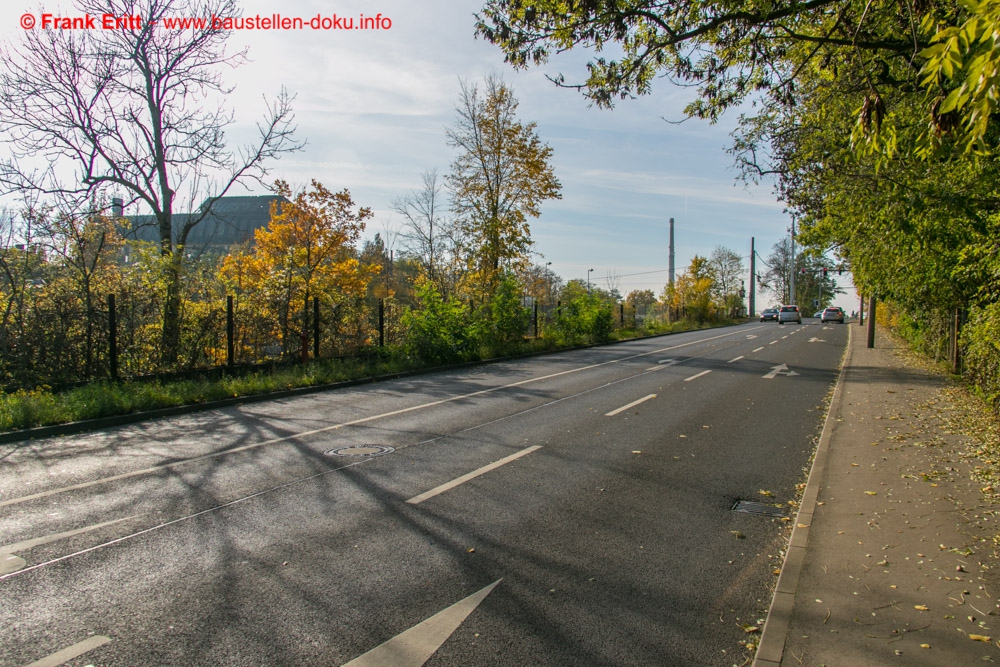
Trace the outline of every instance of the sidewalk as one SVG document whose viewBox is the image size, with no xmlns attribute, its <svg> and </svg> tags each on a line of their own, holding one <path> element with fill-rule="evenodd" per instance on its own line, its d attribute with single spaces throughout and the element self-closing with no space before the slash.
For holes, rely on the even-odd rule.
<svg viewBox="0 0 1000 667">
<path fill-rule="evenodd" d="M 947 417 L 953 408 L 943 392 L 948 381 L 930 372 L 907 366 L 896 343 L 880 332 L 874 349 L 867 349 L 865 331 L 854 322 L 845 367 L 838 383 L 754 665 L 761 667 L 913 665 L 956 666 L 1000 662 L 1000 569 L 1000 562 L 992 559 L 1000 505 L 988 503 L 970 474 L 977 464 L 969 438 L 949 431 Z"/>
</svg>

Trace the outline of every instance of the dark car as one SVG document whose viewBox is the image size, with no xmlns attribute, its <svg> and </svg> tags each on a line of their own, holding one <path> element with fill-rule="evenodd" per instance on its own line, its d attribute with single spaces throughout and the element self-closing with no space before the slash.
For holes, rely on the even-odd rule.
<svg viewBox="0 0 1000 667">
<path fill-rule="evenodd" d="M 802 325 L 802 317 L 800 309 L 797 305 L 782 305 L 778 313 L 778 323 L 783 324 L 787 322 L 795 322 Z"/>
<path fill-rule="evenodd" d="M 760 318 L 760 322 L 773 321 L 778 321 L 778 309 L 774 308 L 769 308 L 762 311 Z"/>
<path fill-rule="evenodd" d="M 821 323 L 833 322 L 844 323 L 845 315 L 844 311 L 838 307 L 828 307 L 823 312 L 821 316 Z"/>
</svg>

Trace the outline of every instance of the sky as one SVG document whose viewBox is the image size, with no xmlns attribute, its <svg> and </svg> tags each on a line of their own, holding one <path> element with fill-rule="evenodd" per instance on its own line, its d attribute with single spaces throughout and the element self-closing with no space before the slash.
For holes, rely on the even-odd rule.
<svg viewBox="0 0 1000 667">
<path fill-rule="evenodd" d="M 546 264 L 565 280 L 583 278 L 606 288 L 610 277 L 622 292 L 649 288 L 659 295 L 667 281 L 669 217 L 675 220 L 676 269 L 679 274 L 696 254 L 706 256 L 721 245 L 744 256 L 749 279 L 750 238 L 755 237 L 758 255 L 766 258 L 792 224 L 767 183 L 751 188 L 740 182 L 727 149 L 737 118 L 731 113 L 714 125 L 697 120 L 678 122 L 695 91 L 658 79 L 650 96 L 618 102 L 612 110 L 594 108 L 575 90 L 558 88 L 545 77 L 563 73 L 568 83 L 582 81 L 591 52 L 570 51 L 539 67 L 517 72 L 505 63 L 500 49 L 475 37 L 474 14 L 482 8 L 481 0 L 293 0 L 244 0 L 244 16 L 325 17 L 380 17 L 381 30 L 307 30 L 234 31 L 230 39 L 234 50 L 247 46 L 249 62 L 224 73 L 224 80 L 236 89 L 226 100 L 236 116 L 228 135 L 236 145 L 251 140 L 265 109 L 263 99 L 275 97 L 283 87 L 293 95 L 298 139 L 306 141 L 304 150 L 271 163 L 270 179 L 281 178 L 300 190 L 314 178 L 332 190 L 349 189 L 355 202 L 375 211 L 365 236 L 379 233 L 391 243 L 402 219 L 392 209 L 393 200 L 418 189 L 425 169 L 445 174 L 455 156 L 444 135 L 454 121 L 461 79 L 473 83 L 497 73 L 515 90 L 521 120 L 536 122 L 538 136 L 553 149 L 553 171 L 562 184 L 562 199 L 544 202 L 539 219 L 531 221 L 537 264 Z M 20 39 L 22 14 L 76 16 L 69 2 L 14 2 L 0 6 L 0 40 Z M 850 312 L 858 307 L 853 290 L 834 301 Z M 757 299 L 757 310 L 775 303 L 772 294 Z M 256 185 L 243 194 L 266 194 L 266 189 Z"/>
</svg>

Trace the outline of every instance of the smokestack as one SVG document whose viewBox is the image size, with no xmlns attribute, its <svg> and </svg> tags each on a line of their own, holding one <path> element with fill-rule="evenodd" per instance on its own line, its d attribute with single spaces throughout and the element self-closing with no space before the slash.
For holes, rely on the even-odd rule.
<svg viewBox="0 0 1000 667">
<path fill-rule="evenodd" d="M 122 218 L 123 216 L 123 199 L 116 197 L 112 199 L 112 214 L 115 219 Z"/>
<path fill-rule="evenodd" d="M 669 250 L 668 273 L 668 284 L 673 287 L 674 284 L 675 268 L 675 255 L 674 232 L 674 218 L 669 218 Z"/>
</svg>

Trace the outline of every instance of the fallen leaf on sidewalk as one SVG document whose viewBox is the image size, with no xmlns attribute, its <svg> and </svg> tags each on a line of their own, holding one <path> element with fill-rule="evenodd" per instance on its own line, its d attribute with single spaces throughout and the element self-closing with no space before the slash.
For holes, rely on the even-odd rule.
<svg viewBox="0 0 1000 667">
<path fill-rule="evenodd" d="M 925 605 L 914 605 L 914 609 L 921 611 L 927 611 L 930 609 Z"/>
<path fill-rule="evenodd" d="M 991 637 L 983 635 L 973 634 L 968 635 L 969 639 L 974 641 L 987 642 L 991 642 Z"/>
<path fill-rule="evenodd" d="M 873 496 L 877 495 L 877 492 L 873 491 L 866 491 L 865 494 L 868 495 Z"/>
<path fill-rule="evenodd" d="M 926 649 L 930 649 L 932 645 L 924 643 L 926 644 L 920 644 L 920 648 Z"/>
<path fill-rule="evenodd" d="M 773 497 L 774 493 L 768 490 L 759 490 L 759 495 L 762 495 L 768 497 Z"/>
</svg>

